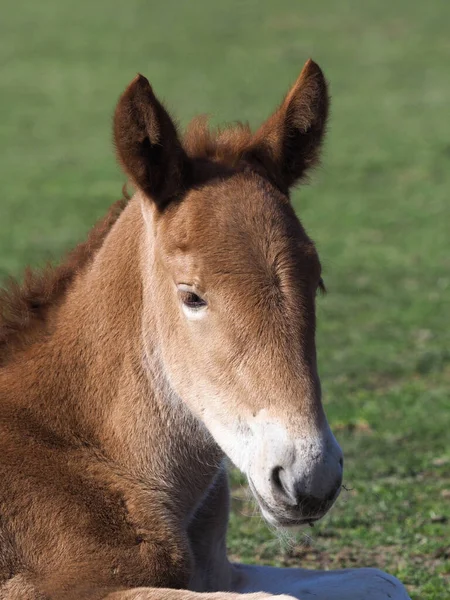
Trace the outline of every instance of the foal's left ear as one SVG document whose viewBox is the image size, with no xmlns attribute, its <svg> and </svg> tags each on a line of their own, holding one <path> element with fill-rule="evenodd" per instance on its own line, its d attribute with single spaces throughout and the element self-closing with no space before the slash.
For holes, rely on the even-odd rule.
<svg viewBox="0 0 450 600">
<path fill-rule="evenodd" d="M 318 163 L 320 151 L 326 128 L 329 104 L 329 98 L 326 81 L 319 66 L 309 59 L 303 68 L 299 77 L 276 112 L 265 122 L 255 134 L 251 146 L 246 153 L 248 160 L 255 160 L 264 167 L 269 176 L 285 192 L 305 175 L 306 171 Z"/>
<path fill-rule="evenodd" d="M 177 134 L 176 127 L 170 116 L 156 97 L 147 79 L 139 74 L 131 83 L 120 98 L 114 114 L 114 140 L 118 158 L 125 172 L 131 179 L 133 183 L 162 208 L 183 189 L 186 170 L 187 159 Z"/>
</svg>

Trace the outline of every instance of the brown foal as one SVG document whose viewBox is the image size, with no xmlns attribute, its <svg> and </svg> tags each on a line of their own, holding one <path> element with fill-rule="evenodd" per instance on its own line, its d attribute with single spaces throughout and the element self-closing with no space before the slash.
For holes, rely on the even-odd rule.
<svg viewBox="0 0 450 600">
<path fill-rule="evenodd" d="M 231 564 L 227 559 L 225 542 L 228 514 L 228 488 L 223 463 L 225 454 L 245 473 L 265 518 L 276 526 L 307 523 L 323 517 L 341 491 L 343 456 L 323 413 L 315 347 L 315 296 L 322 283 L 318 254 L 289 203 L 289 191 L 318 160 L 328 114 L 327 84 L 319 67 L 309 60 L 279 108 L 254 134 L 244 125 L 212 132 L 198 119 L 181 139 L 172 120 L 143 76 L 136 77 L 119 100 L 114 116 L 114 137 L 118 158 L 136 190 L 130 201 L 119 203 L 62 265 L 39 276 L 28 274 L 23 285 L 3 293 L 0 332 L 0 600 L 228 600 L 264 598 L 281 593 L 298 598 L 354 600 L 408 597 L 398 580 L 375 570 L 365 569 L 322 573 L 296 569 L 274 569 Z"/>
</svg>

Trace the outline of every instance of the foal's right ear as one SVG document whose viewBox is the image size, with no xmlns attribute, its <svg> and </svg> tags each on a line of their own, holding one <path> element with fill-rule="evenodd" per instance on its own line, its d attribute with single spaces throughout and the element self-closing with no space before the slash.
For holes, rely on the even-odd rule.
<svg viewBox="0 0 450 600">
<path fill-rule="evenodd" d="M 114 141 L 118 158 L 125 172 L 131 179 L 133 183 L 162 208 L 183 190 L 187 160 L 177 133 L 176 127 L 168 113 L 156 97 L 147 79 L 139 74 L 131 83 L 120 98 L 115 111 L 114 120 Z"/>
</svg>

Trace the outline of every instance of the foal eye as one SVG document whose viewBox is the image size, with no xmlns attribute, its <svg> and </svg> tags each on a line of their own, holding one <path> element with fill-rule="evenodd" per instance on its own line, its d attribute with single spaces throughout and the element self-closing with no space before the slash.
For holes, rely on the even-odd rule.
<svg viewBox="0 0 450 600">
<path fill-rule="evenodd" d="M 202 298 L 196 293 L 190 290 L 179 288 L 180 298 L 184 306 L 191 310 L 199 310 L 205 308 L 207 305 L 206 301 Z"/>
<path fill-rule="evenodd" d="M 192 309 L 197 309 L 206 306 L 206 302 L 196 294 L 192 292 L 182 292 L 181 295 L 182 302 L 188 307 Z"/>
</svg>

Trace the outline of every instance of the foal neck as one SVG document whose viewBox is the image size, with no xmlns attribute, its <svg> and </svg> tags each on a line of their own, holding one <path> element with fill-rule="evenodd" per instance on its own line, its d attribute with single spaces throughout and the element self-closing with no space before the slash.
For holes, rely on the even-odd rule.
<svg viewBox="0 0 450 600">
<path fill-rule="evenodd" d="M 34 402 L 33 411 L 39 410 L 47 425 L 51 423 L 60 436 L 85 440 L 131 477 L 145 482 L 151 488 L 166 491 L 178 514 L 188 519 L 215 476 L 222 457 L 218 448 L 204 428 L 179 398 L 175 398 L 165 377 L 163 365 L 158 363 L 158 338 L 143 341 L 142 312 L 143 308 L 142 255 L 144 244 L 144 224 L 139 199 L 135 197 L 130 201 L 86 271 L 80 274 L 69 291 L 65 302 L 58 312 L 53 335 L 45 349 L 40 348 L 34 357 L 48 373 L 39 383 L 40 393 L 36 389 L 36 375 L 29 380 L 27 395 L 45 394 L 45 402 L 38 408 Z"/>
</svg>

